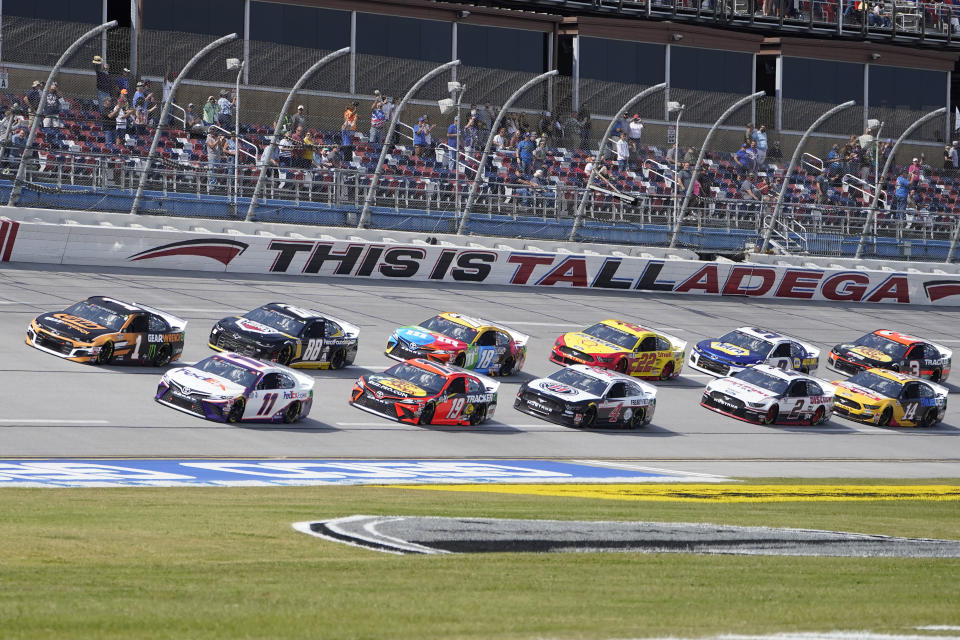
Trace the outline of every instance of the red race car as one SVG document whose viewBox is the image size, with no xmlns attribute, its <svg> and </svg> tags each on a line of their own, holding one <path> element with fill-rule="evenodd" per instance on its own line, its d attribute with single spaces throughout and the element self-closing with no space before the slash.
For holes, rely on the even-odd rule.
<svg viewBox="0 0 960 640">
<path fill-rule="evenodd" d="M 404 361 L 391 367 L 384 372 L 359 377 L 351 393 L 350 404 L 365 411 L 400 422 L 418 425 L 477 425 L 492 417 L 496 407 L 499 382 L 455 367 L 418 358 Z"/>
</svg>

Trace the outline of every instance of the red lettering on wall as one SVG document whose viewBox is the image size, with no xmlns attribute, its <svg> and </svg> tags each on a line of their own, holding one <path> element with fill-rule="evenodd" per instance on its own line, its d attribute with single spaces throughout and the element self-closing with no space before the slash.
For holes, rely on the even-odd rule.
<svg viewBox="0 0 960 640">
<path fill-rule="evenodd" d="M 723 289 L 722 295 L 734 295 L 763 296 L 772 288 L 776 280 L 776 270 L 768 267 L 750 267 L 738 266 L 731 269 Z M 746 287 L 744 283 L 749 283 L 753 277 L 761 277 L 763 282 L 758 286 Z"/>
<path fill-rule="evenodd" d="M 695 290 L 699 290 L 705 293 L 712 294 L 719 294 L 720 292 L 717 265 L 711 264 L 703 267 L 692 276 L 677 286 L 674 291 L 680 293 L 689 292 Z"/>
<path fill-rule="evenodd" d="M 823 283 L 821 287 L 821 293 L 827 300 L 838 301 L 850 301 L 859 302 L 865 293 L 871 279 L 866 274 L 858 273 L 842 273 L 829 276 Z"/>
<path fill-rule="evenodd" d="M 587 272 L 585 259 L 581 257 L 569 257 L 544 277 L 536 284 L 544 286 L 552 286 L 559 282 L 568 282 L 575 287 L 587 287 Z"/>
<path fill-rule="evenodd" d="M 910 304 L 909 287 L 909 283 L 907 277 L 903 275 L 895 275 L 890 277 L 882 283 L 870 294 L 866 300 L 868 302 L 879 302 L 889 299 L 899 303 Z"/>
<path fill-rule="evenodd" d="M 536 266 L 545 265 L 551 265 L 555 259 L 553 255 L 542 256 L 538 255 L 516 254 L 512 254 L 506 262 L 518 264 L 519 266 L 511 279 L 510 283 L 517 285 L 526 285 Z"/>
<path fill-rule="evenodd" d="M 813 298 L 818 282 L 825 275 L 821 272 L 817 272 L 796 270 L 787 270 L 784 274 L 775 295 L 777 297 L 801 299 L 809 299 Z"/>
</svg>

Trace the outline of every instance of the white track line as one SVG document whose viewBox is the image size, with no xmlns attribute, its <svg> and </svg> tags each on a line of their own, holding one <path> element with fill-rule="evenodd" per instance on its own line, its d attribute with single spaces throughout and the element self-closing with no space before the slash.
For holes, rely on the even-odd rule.
<svg viewBox="0 0 960 640">
<path fill-rule="evenodd" d="M 47 419 L 24 418 L 20 419 L 0 419 L 0 424 L 111 424 L 106 420 L 83 420 L 61 419 Z"/>
</svg>

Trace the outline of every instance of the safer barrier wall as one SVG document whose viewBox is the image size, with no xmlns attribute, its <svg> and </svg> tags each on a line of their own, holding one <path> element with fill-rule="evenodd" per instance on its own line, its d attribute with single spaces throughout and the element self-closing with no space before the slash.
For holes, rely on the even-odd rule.
<svg viewBox="0 0 960 640">
<path fill-rule="evenodd" d="M 0 223 L 0 261 L 156 269 L 174 269 L 215 272 L 471 283 L 552 288 L 606 289 L 641 295 L 648 292 L 802 300 L 944 306 L 960 305 L 960 276 L 954 274 L 920 273 L 782 265 L 692 261 L 629 256 L 516 250 L 471 246 L 451 246 L 398 242 L 377 242 L 366 239 L 311 239 L 307 237 L 222 234 L 144 228 L 55 224 L 4 219 Z"/>
</svg>

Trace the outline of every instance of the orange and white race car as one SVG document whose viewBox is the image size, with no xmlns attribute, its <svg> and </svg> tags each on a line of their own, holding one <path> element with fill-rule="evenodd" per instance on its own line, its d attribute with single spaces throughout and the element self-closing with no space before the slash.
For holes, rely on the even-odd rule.
<svg viewBox="0 0 960 640">
<path fill-rule="evenodd" d="M 946 347 L 908 334 L 890 330 L 877 330 L 860 337 L 852 343 L 839 344 L 833 347 L 828 357 L 828 366 L 840 373 L 850 375 L 872 368 L 876 368 L 907 373 L 915 377 L 927 378 L 934 382 L 947 381 L 951 368 L 952 351 Z"/>
<path fill-rule="evenodd" d="M 563 365 L 581 364 L 610 369 L 636 377 L 666 380 L 676 376 L 681 372 L 685 357 L 686 342 L 667 334 L 615 319 L 608 319 L 581 331 L 567 333 L 557 338 L 550 356 L 550 361 Z"/>
</svg>

